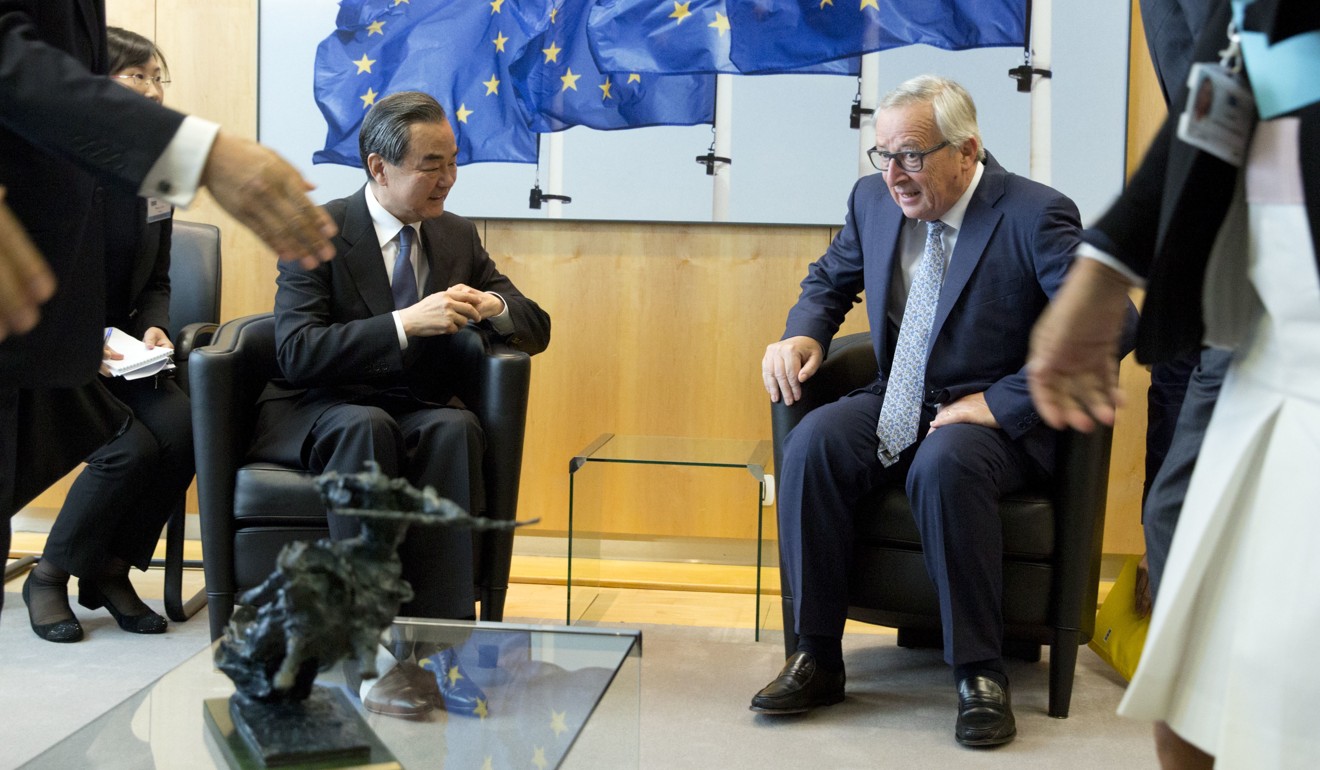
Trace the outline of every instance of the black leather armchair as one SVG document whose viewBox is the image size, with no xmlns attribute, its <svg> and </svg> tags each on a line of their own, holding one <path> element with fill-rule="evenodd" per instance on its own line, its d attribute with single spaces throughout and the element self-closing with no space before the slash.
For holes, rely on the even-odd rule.
<svg viewBox="0 0 1320 770">
<path fill-rule="evenodd" d="M 1105 429 L 1087 435 L 1069 431 L 1060 442 L 1056 473 L 1050 488 L 1017 492 L 1001 500 L 1004 541 L 1004 584 L 1005 652 L 1030 660 L 1039 660 L 1041 644 L 1050 644 L 1049 715 L 1060 718 L 1068 716 L 1078 647 L 1091 638 L 1094 627 L 1112 431 Z M 942 646 L 937 594 L 922 559 L 920 536 L 902 486 L 877 490 L 860 504 L 869 514 L 857 516 L 849 605 L 850 619 L 897 628 L 899 646 Z M 836 338 L 821 369 L 803 385 L 803 399 L 790 406 L 772 404 L 772 429 L 776 468 L 780 465 L 786 436 L 807 412 L 874 380 L 876 364 L 869 333 Z M 786 581 L 782 581 L 786 654 L 795 651 L 793 598 Z"/>
<path fill-rule="evenodd" d="M 212 639 L 223 633 L 238 594 L 261 583 L 272 572 L 278 552 L 287 542 L 328 537 L 325 510 L 308 472 L 269 463 L 246 463 L 257 413 L 256 399 L 268 381 L 278 375 L 272 313 L 235 319 L 222 325 L 210 346 L 192 352 L 190 372 L 204 560 Z M 457 395 L 480 419 L 488 442 L 483 465 L 487 494 L 487 518 L 512 521 L 516 514 L 530 378 L 530 356 L 493 342 L 475 329 L 456 334 L 454 347 L 465 360 L 454 368 L 463 372 Z M 512 554 L 513 532 L 474 532 L 477 586 L 481 620 L 502 620 Z"/>
</svg>

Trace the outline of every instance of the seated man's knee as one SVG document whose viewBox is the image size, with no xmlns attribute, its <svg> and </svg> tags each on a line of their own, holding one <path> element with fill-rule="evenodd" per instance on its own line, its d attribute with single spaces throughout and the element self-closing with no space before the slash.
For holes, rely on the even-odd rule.
<svg viewBox="0 0 1320 770">
<path fill-rule="evenodd" d="M 981 453 L 975 451 L 973 446 L 981 436 L 981 432 L 993 429 L 968 424 L 954 424 L 941 427 L 931 433 L 922 441 L 915 454 L 906 481 L 906 489 L 910 498 L 915 498 L 925 491 L 932 489 L 957 490 L 961 485 L 984 483 L 988 470 L 983 461 Z"/>
</svg>

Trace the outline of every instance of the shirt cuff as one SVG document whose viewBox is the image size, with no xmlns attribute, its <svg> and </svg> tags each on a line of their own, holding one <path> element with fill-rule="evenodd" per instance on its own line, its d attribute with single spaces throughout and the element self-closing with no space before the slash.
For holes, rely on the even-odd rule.
<svg viewBox="0 0 1320 770">
<path fill-rule="evenodd" d="M 488 319 L 493 329 L 498 333 L 504 336 L 512 335 L 516 329 L 515 325 L 510 315 L 508 303 L 500 293 L 492 292 L 488 292 L 499 297 L 504 306 L 501 313 Z"/>
<path fill-rule="evenodd" d="M 401 318 L 399 311 L 395 310 L 392 314 L 401 351 L 408 349 L 408 341 Z"/>
<path fill-rule="evenodd" d="M 1075 253 L 1075 257 L 1091 259 L 1100 263 L 1116 271 L 1132 284 L 1139 288 L 1144 289 L 1146 284 L 1145 280 L 1139 276 L 1126 265 L 1108 253 L 1093 246 L 1083 241 L 1078 246 Z"/>
<path fill-rule="evenodd" d="M 220 127 L 218 124 L 193 116 L 186 116 L 162 154 L 151 167 L 139 190 L 140 196 L 161 198 L 178 207 L 188 207 L 199 189 L 203 170 Z"/>
</svg>

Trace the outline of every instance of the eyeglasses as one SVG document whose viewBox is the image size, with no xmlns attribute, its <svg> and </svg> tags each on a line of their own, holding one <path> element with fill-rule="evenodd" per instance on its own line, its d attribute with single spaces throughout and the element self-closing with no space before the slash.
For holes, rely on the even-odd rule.
<svg viewBox="0 0 1320 770">
<path fill-rule="evenodd" d="M 137 86 L 142 87 L 149 84 L 157 86 L 163 89 L 169 85 L 171 81 L 159 75 L 152 77 L 139 73 L 113 75 L 112 77 L 120 79 L 130 79 L 134 80 Z"/>
<path fill-rule="evenodd" d="M 925 157 L 951 144 L 946 140 L 928 149 L 920 151 L 912 150 L 893 152 L 882 151 L 875 147 L 870 148 L 867 152 L 868 157 L 873 166 L 882 173 L 888 173 L 891 161 L 897 159 L 902 170 L 909 173 L 915 173 L 923 170 Z"/>
</svg>

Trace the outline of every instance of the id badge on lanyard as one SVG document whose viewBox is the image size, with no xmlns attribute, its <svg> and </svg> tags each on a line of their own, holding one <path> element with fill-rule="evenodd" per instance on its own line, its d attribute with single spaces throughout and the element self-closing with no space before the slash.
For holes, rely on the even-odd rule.
<svg viewBox="0 0 1320 770">
<path fill-rule="evenodd" d="M 1177 134 L 1179 139 L 1238 167 L 1242 165 L 1256 119 L 1255 103 L 1250 87 L 1243 76 L 1239 29 L 1235 19 L 1228 27 L 1228 47 L 1220 52 L 1220 61 L 1216 63 L 1201 62 L 1192 65 L 1188 78 L 1188 97 L 1186 107 L 1178 119 Z"/>
</svg>

